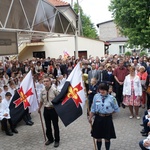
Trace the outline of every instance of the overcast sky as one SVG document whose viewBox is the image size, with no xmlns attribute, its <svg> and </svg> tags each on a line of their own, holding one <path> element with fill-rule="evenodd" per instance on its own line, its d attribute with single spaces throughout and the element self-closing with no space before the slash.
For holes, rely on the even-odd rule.
<svg viewBox="0 0 150 150">
<path fill-rule="evenodd" d="M 107 21 L 112 19 L 111 14 L 112 13 L 108 11 L 108 7 L 110 3 L 111 0 L 78 0 L 80 5 L 81 5 L 82 8 L 84 13 L 88 16 L 90 16 L 92 23 L 96 24 L 95 25 L 102 22 Z M 71 3 L 71 0 L 63 0 L 70 3 Z M 76 2 L 76 0 L 74 0 L 72 1 Z"/>
</svg>

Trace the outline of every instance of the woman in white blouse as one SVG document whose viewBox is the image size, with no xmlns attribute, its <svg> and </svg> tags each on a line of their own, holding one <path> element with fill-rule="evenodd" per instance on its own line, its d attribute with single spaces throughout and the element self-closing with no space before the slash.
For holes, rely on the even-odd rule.
<svg viewBox="0 0 150 150">
<path fill-rule="evenodd" d="M 129 117 L 131 120 L 134 116 L 133 108 L 134 106 L 135 114 L 137 119 L 140 119 L 140 117 L 138 113 L 139 113 L 139 107 L 141 104 L 140 98 L 142 95 L 142 91 L 141 82 L 139 76 L 137 76 L 135 72 L 135 68 L 136 67 L 132 66 L 129 68 L 130 74 L 125 77 L 125 79 L 123 87 L 123 94 L 124 98 L 123 103 L 124 105 L 129 106 L 130 113 L 131 115 Z"/>
</svg>

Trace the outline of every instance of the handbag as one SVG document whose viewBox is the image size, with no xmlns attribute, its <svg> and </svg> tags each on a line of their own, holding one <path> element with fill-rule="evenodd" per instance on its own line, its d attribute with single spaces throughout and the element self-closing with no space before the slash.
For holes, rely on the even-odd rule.
<svg viewBox="0 0 150 150">
<path fill-rule="evenodd" d="M 146 93 L 150 94 L 150 87 L 149 85 L 146 91 Z"/>
</svg>

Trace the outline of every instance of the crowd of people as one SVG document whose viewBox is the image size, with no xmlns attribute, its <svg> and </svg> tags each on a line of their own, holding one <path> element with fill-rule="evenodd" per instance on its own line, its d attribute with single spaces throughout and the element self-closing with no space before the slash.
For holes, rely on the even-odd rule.
<svg viewBox="0 0 150 150">
<path fill-rule="evenodd" d="M 5 126 L 2 121 L 6 119 L 11 120 L 7 115 L 9 115 L 8 111 L 6 116 L 3 114 L 2 107 L 3 99 L 14 96 L 14 91 L 19 88 L 21 82 L 27 73 L 31 70 L 35 84 L 36 89 L 40 106 L 38 111 L 40 112 L 42 105 L 44 105 L 44 116 L 46 127 L 46 133 L 48 140 L 44 145 L 49 145 L 55 141 L 54 147 L 58 147 L 60 138 L 59 135 L 58 117 L 52 105 L 51 101 L 61 90 L 67 78 L 73 69 L 80 60 L 82 63 L 82 68 L 83 78 L 85 85 L 88 98 L 89 105 L 88 110 L 89 122 L 91 122 L 94 115 L 100 122 L 105 119 L 105 121 L 111 122 L 111 129 L 113 125 L 111 118 L 112 114 L 119 111 L 119 107 L 128 107 L 130 114 L 129 118 L 131 119 L 135 117 L 136 119 L 140 120 L 139 107 L 145 108 L 145 106 L 148 111 L 150 108 L 150 92 L 147 91 L 150 86 L 150 59 L 146 56 L 139 57 L 136 52 L 131 55 L 133 56 L 111 55 L 106 55 L 100 58 L 98 56 L 95 58 L 91 56 L 87 59 L 83 57 L 80 59 L 75 59 L 75 57 L 70 57 L 64 58 L 60 55 L 58 59 L 47 57 L 49 58 L 43 59 L 38 58 L 28 59 L 23 61 L 15 60 L 11 60 L 7 57 L 2 61 L 0 63 L 0 117 L 2 127 Z M 92 136 L 96 138 L 97 137 L 98 150 L 100 150 L 101 144 L 101 138 L 104 138 L 106 141 L 106 149 L 110 149 L 110 139 L 115 137 L 115 132 L 113 129 L 113 135 L 109 135 L 109 137 L 106 137 L 107 132 L 105 132 L 105 128 L 103 135 L 97 134 L 97 124 L 99 127 L 99 123 L 94 120 L 93 127 Z M 105 101 L 107 106 L 107 100 L 114 104 L 111 111 L 106 107 L 107 111 L 97 111 L 95 108 L 95 97 L 97 96 L 101 101 L 103 96 L 107 95 L 111 95 L 111 96 L 104 101 L 99 103 L 99 108 L 105 107 Z M 150 124 L 149 120 L 144 117 L 143 122 L 144 128 L 142 131 L 142 135 L 148 136 L 148 132 L 150 131 Z M 28 114 L 30 119 L 26 119 L 26 125 L 33 125 L 30 114 L 26 113 Z M 53 138 L 51 127 L 49 121 L 54 123 L 53 124 L 55 132 Z M 4 127 L 4 129 L 7 135 L 12 135 L 10 131 Z M 144 141 L 140 142 L 140 146 L 147 147 L 149 146 L 144 146 Z M 12 127 L 11 131 L 18 133 L 16 129 Z M 55 118 L 49 115 L 54 114 Z M 48 120 L 47 117 L 51 117 L 51 120 Z M 50 95 L 47 97 L 46 95 Z M 53 95 L 51 98 L 51 94 Z M 44 77 L 47 76 L 48 78 Z"/>
</svg>

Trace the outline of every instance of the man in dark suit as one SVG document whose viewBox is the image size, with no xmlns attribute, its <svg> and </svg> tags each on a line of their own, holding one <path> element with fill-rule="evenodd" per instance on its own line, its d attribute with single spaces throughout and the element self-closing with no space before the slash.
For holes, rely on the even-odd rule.
<svg viewBox="0 0 150 150">
<path fill-rule="evenodd" d="M 88 82 L 90 86 L 91 78 L 96 78 L 97 81 L 99 77 L 99 73 L 96 69 L 96 67 L 95 63 L 92 63 L 91 65 L 91 69 L 88 73 Z"/>
<path fill-rule="evenodd" d="M 105 70 L 104 69 L 103 63 L 102 65 L 101 63 L 98 71 L 98 82 L 99 84 L 103 82 L 106 82 L 107 71 Z"/>
<path fill-rule="evenodd" d="M 58 76 L 63 75 L 63 70 L 61 69 L 59 64 L 56 64 L 56 67 L 54 69 L 54 77 L 56 78 Z"/>
<path fill-rule="evenodd" d="M 61 72 L 62 70 L 62 75 L 66 75 L 67 76 L 68 75 L 66 62 L 63 60 L 60 66 Z"/>
<path fill-rule="evenodd" d="M 84 74 L 88 74 L 88 73 L 91 69 L 90 67 L 89 69 L 87 62 L 85 65 L 84 63 L 84 68 L 82 70 L 83 75 Z"/>
</svg>

